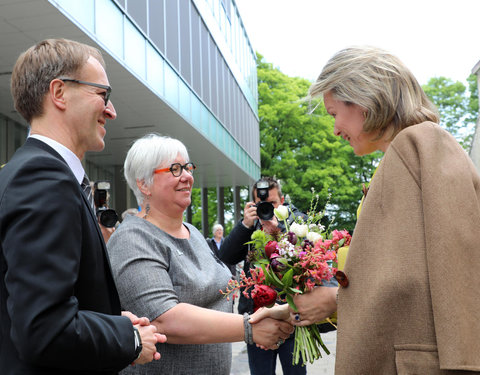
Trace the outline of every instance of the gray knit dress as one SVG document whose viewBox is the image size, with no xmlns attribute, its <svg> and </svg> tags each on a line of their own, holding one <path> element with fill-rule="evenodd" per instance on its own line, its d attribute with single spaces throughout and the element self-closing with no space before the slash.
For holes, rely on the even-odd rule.
<svg viewBox="0 0 480 375">
<path fill-rule="evenodd" d="M 231 274 L 227 267 L 215 256 L 199 231 L 192 225 L 184 223 L 190 232 L 190 239 L 179 239 L 171 236 L 144 219 L 134 216 L 127 216 L 108 242 L 108 250 L 114 277 L 123 309 L 131 312 L 140 317 L 145 316 L 152 321 L 181 302 L 219 311 L 232 312 L 232 304 L 219 293 L 220 289 L 225 289 Z M 211 344 L 179 345 L 166 343 L 157 345 L 162 358 L 145 365 L 128 366 L 121 374 L 192 374 L 196 375 L 207 374 L 229 375 L 231 365 L 231 343 Z"/>
</svg>

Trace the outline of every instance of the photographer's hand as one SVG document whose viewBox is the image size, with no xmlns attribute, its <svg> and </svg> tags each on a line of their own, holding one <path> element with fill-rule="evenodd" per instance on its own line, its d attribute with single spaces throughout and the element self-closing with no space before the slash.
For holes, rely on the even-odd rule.
<svg viewBox="0 0 480 375">
<path fill-rule="evenodd" d="M 99 222 L 98 223 L 98 224 L 101 230 L 104 239 L 105 245 L 115 230 L 115 227 L 111 227 L 111 228 L 106 227 Z"/>
<path fill-rule="evenodd" d="M 265 232 L 270 234 L 278 230 L 278 221 L 276 217 L 274 215 L 271 220 L 260 220 L 262 227 Z"/>
<path fill-rule="evenodd" d="M 254 202 L 251 201 L 246 203 L 244 210 L 244 214 L 243 223 L 247 228 L 249 228 L 253 227 L 254 223 L 258 218 L 257 214 L 257 210 L 256 206 Z"/>
</svg>

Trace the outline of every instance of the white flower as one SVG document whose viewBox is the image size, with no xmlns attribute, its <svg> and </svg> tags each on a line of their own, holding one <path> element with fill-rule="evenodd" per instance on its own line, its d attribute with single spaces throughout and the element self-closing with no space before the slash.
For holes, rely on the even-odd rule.
<svg viewBox="0 0 480 375">
<path fill-rule="evenodd" d="M 293 222 L 290 228 L 290 230 L 296 234 L 298 238 L 302 238 L 306 236 L 308 231 L 308 226 L 304 224 L 300 224 Z"/>
<path fill-rule="evenodd" d="M 306 236 L 307 239 L 313 244 L 315 244 L 318 240 L 322 239 L 322 235 L 316 232 L 308 232 Z"/>
<path fill-rule="evenodd" d="M 279 220 L 283 221 L 287 219 L 289 215 L 288 211 L 288 207 L 283 205 L 278 206 L 280 207 L 274 209 L 274 213 L 278 220 Z"/>
</svg>

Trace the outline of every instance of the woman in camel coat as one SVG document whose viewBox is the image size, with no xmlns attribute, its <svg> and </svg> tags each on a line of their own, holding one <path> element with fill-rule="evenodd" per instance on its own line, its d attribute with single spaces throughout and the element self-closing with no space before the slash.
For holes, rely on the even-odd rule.
<svg viewBox="0 0 480 375">
<path fill-rule="evenodd" d="M 357 155 L 365 155 L 380 149 L 385 153 L 370 184 L 359 214 L 337 295 L 336 288 L 318 287 L 313 292 L 295 297 L 298 313 L 290 312 L 297 325 L 308 325 L 325 318 L 338 309 L 338 328 L 336 362 L 336 375 L 383 375 L 396 374 L 441 375 L 480 374 L 480 179 L 469 157 L 451 135 L 437 125 L 439 120 L 435 109 L 409 70 L 395 57 L 385 51 L 369 47 L 355 47 L 340 51 L 328 62 L 309 92 L 312 97 L 323 96 L 326 111 L 335 118 L 334 134 L 348 141 Z"/>
</svg>

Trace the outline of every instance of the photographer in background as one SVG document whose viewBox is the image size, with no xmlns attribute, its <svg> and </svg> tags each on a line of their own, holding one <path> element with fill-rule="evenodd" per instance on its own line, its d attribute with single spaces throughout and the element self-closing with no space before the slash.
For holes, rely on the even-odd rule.
<svg viewBox="0 0 480 375">
<path fill-rule="evenodd" d="M 259 228 L 269 232 L 279 229 L 284 233 L 285 229 L 283 222 L 279 223 L 273 213 L 274 208 L 284 204 L 284 199 L 279 182 L 270 177 L 263 177 L 252 186 L 252 195 L 253 201 L 247 202 L 244 209 L 244 218 L 236 224 L 228 236 L 224 238 L 220 248 L 219 255 L 221 260 L 228 264 L 234 265 L 243 261 L 245 273 L 250 277 L 250 265 L 247 259 L 249 248 L 245 243 L 251 240 L 252 233 Z M 306 374 L 306 366 L 298 365 L 292 365 L 292 355 L 294 347 L 294 335 L 292 334 L 278 349 L 266 351 L 256 347 L 256 345 L 247 345 L 249 364 L 251 375 L 269 375 L 274 374 L 278 355 L 282 365 L 283 375 L 289 375 Z M 245 297 L 240 293 L 238 309 L 239 314 L 248 313 L 253 313 L 253 300 Z M 287 222 L 292 223 L 296 217 L 303 217 L 306 221 L 306 216 L 291 204 L 286 204 L 289 208 L 290 215 Z"/>
<path fill-rule="evenodd" d="M 105 243 L 107 243 L 113 233 L 118 222 L 118 216 L 115 210 L 108 207 L 109 195 L 108 191 L 110 190 L 110 182 L 106 181 L 96 181 L 93 185 L 92 189 L 94 198 L 95 213 L 96 213 L 98 223 L 102 233 Z"/>
</svg>

